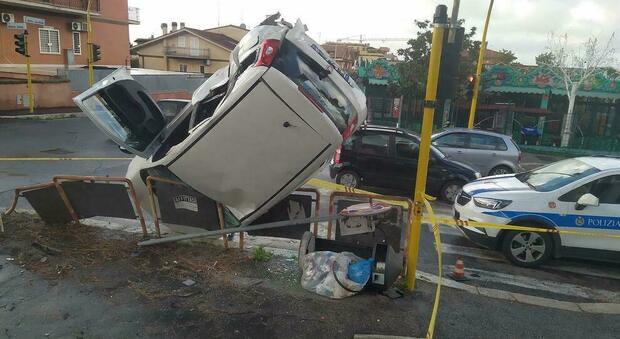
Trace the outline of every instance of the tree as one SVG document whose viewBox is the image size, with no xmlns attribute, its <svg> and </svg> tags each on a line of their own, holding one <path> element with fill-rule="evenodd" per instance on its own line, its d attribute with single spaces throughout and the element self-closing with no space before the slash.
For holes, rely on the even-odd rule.
<svg viewBox="0 0 620 339">
<path fill-rule="evenodd" d="M 572 133 L 574 120 L 574 107 L 578 89 L 583 83 L 591 78 L 598 72 L 606 72 L 604 66 L 609 65 L 613 62 L 614 50 L 612 46 L 614 36 L 613 32 L 605 45 L 601 44 L 597 38 L 593 37 L 584 42 L 577 48 L 572 48 L 568 46 L 568 38 L 567 34 L 561 35 L 556 35 L 552 33 L 549 39 L 548 45 L 546 49 L 548 51 L 544 57 L 537 59 L 541 66 L 547 67 L 557 78 L 563 81 L 569 102 L 567 113 L 564 120 L 561 139 L 561 147 L 568 147 Z"/>
<path fill-rule="evenodd" d="M 505 49 L 501 49 L 498 53 L 497 59 L 499 62 L 507 65 L 514 64 L 517 59 L 516 55 L 510 50 Z"/>
<path fill-rule="evenodd" d="M 432 29 L 430 21 L 426 20 L 422 21 L 415 20 L 415 25 L 419 28 L 415 38 L 411 39 L 407 42 L 408 47 L 403 49 L 398 49 L 398 54 L 404 57 L 404 62 L 399 64 L 400 86 L 404 96 L 423 97 L 426 85 L 432 38 Z M 471 27 L 468 32 L 464 34 L 464 38 L 459 68 L 459 75 L 460 83 L 464 83 L 466 78 L 470 75 L 474 73 L 480 45 L 480 41 L 475 41 L 471 39 L 475 35 L 476 27 Z M 459 25 L 463 25 L 465 20 L 459 19 Z"/>
<path fill-rule="evenodd" d="M 551 52 L 544 52 L 535 57 L 535 61 L 538 66 L 549 65 L 553 64 L 555 63 L 554 56 Z"/>
</svg>

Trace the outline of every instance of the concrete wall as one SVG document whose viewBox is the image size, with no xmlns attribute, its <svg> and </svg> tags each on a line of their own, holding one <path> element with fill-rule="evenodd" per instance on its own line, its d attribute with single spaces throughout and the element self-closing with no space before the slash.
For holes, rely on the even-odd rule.
<svg viewBox="0 0 620 339">
<path fill-rule="evenodd" d="M 73 101 L 71 100 L 73 92 L 68 81 L 59 83 L 33 83 L 33 91 L 35 107 L 40 108 L 61 108 L 74 106 Z M 17 84 L 0 84 L 0 110 L 5 111 L 14 111 L 28 109 L 28 105 L 24 105 L 27 101 L 28 91 L 26 82 Z M 25 99 L 21 104 L 17 103 L 18 95 Z"/>
</svg>

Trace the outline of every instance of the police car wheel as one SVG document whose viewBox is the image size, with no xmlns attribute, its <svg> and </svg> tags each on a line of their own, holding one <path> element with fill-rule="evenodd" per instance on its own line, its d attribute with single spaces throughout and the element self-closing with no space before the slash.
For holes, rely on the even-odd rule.
<svg viewBox="0 0 620 339">
<path fill-rule="evenodd" d="M 550 256 L 552 252 L 552 248 L 553 244 L 550 235 L 541 233 L 521 231 L 510 231 L 504 236 L 502 249 L 505 256 L 513 263 L 519 266 L 528 267 L 535 267 L 540 265 L 546 261 Z"/>
<path fill-rule="evenodd" d="M 352 188 L 356 188 L 359 187 L 360 182 L 360 178 L 358 174 L 352 171 L 346 170 L 339 173 L 336 178 L 336 182 L 341 185 Z"/>
</svg>

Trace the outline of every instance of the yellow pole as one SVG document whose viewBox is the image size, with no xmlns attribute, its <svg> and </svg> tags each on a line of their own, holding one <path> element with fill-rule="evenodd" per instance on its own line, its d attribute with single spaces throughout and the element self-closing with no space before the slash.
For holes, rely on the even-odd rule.
<svg viewBox="0 0 620 339">
<path fill-rule="evenodd" d="M 430 140 L 432 132 L 438 81 L 442 50 L 444 31 L 447 25 L 447 7 L 444 5 L 439 5 L 436 9 L 433 22 L 433 33 L 428 75 L 426 89 L 422 127 L 414 195 L 414 214 L 411 222 L 408 242 L 407 265 L 407 273 L 406 277 L 408 290 L 414 291 L 415 286 L 415 280 L 422 223 L 422 211 L 424 204 L 430 149 Z"/>
<path fill-rule="evenodd" d="M 473 129 L 477 104 L 479 90 L 480 80 L 486 47 L 487 44 L 486 39 L 490 17 L 494 1 L 495 0 L 490 0 L 490 2 L 488 10 L 484 27 L 477 65 L 475 80 L 471 105 L 468 124 L 468 129 Z"/>
<path fill-rule="evenodd" d="M 32 80 L 31 65 L 28 44 L 28 32 L 26 31 L 24 32 L 25 40 L 24 38 L 25 46 L 26 57 L 27 73 L 27 82 L 29 102 L 29 112 L 33 114 L 34 108 L 33 91 L 32 84 Z"/>
<path fill-rule="evenodd" d="M 90 11 L 91 9 L 91 0 L 88 0 L 87 9 L 87 40 L 88 60 L 88 72 L 89 86 L 92 86 L 94 83 L 94 77 L 92 47 L 92 27 Z"/>
</svg>

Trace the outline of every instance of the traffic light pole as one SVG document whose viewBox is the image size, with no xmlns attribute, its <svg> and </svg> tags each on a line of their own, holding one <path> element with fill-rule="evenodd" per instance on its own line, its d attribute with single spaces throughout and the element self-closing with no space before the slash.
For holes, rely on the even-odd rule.
<svg viewBox="0 0 620 339">
<path fill-rule="evenodd" d="M 93 56 L 92 39 L 92 32 L 91 13 L 90 15 L 91 7 L 91 0 L 88 0 L 87 9 L 87 31 L 88 61 L 88 72 L 89 86 L 92 86 L 94 83 Z"/>
<path fill-rule="evenodd" d="M 476 111 L 478 97 L 479 91 L 482 68 L 484 60 L 484 56 L 486 49 L 487 42 L 486 41 L 487 32 L 494 0 L 490 0 L 490 2 L 485 22 L 479 54 L 474 85 L 473 93 L 470 111 L 468 125 L 468 129 L 473 129 Z"/>
<path fill-rule="evenodd" d="M 26 55 L 27 75 L 27 85 L 28 89 L 29 105 L 29 112 L 32 113 L 34 112 L 34 101 L 33 97 L 32 78 L 31 69 L 30 54 Z"/>
<path fill-rule="evenodd" d="M 410 291 L 414 290 L 422 222 L 422 211 L 424 207 L 425 194 L 430 151 L 430 140 L 432 131 L 436 102 L 437 89 L 441 59 L 444 31 L 448 25 L 447 16 L 447 7 L 444 5 L 438 5 L 436 9 L 433 21 L 433 33 L 425 99 L 417 169 L 414 194 L 414 213 L 410 227 L 407 251 L 407 269 L 406 276 L 407 286 Z"/>
</svg>

